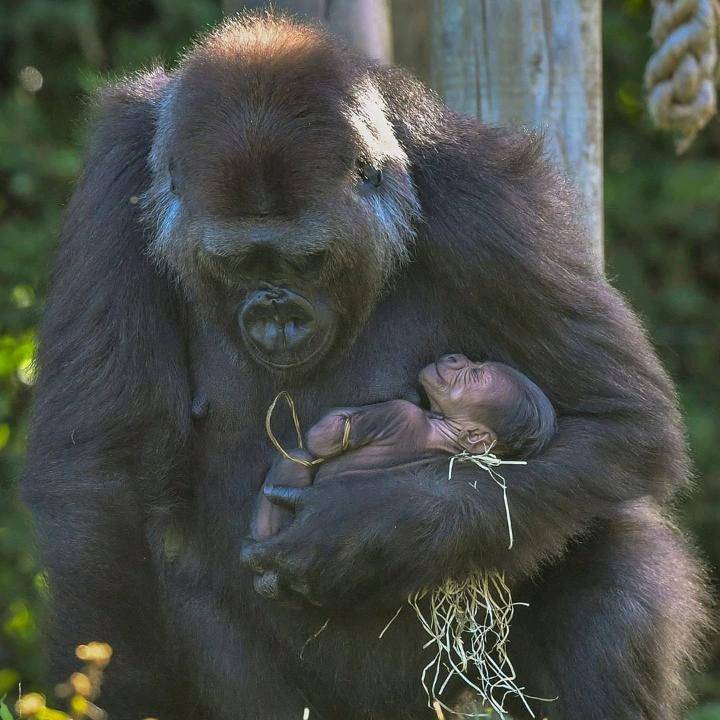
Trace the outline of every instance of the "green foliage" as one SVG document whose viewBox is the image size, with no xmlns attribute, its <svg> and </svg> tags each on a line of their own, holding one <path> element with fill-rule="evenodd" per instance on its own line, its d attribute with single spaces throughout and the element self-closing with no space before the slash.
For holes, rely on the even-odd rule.
<svg viewBox="0 0 720 720">
<path fill-rule="evenodd" d="M 715 702 L 705 704 L 699 707 L 688 716 L 688 720 L 720 720 L 720 703 L 713 703 Z"/>
<path fill-rule="evenodd" d="M 607 268 L 610 276 L 644 318 L 663 362 L 677 383 L 696 469 L 697 486 L 682 506 L 684 522 L 697 537 L 715 575 L 720 564 L 720 326 L 717 319 L 720 302 L 720 124 L 716 118 L 683 157 L 675 156 L 672 138 L 651 128 L 643 107 L 642 71 L 652 50 L 648 33 L 651 3 L 638 0 L 604 2 L 604 50 L 606 155 L 605 190 Z M 698 690 L 706 698 L 720 699 L 720 665 L 716 656 L 710 671 L 700 682 Z M 720 703 L 702 705 L 692 716 L 692 720 L 720 720 Z"/>
<path fill-rule="evenodd" d="M 0 340 L 0 693 L 13 692 L 20 677 L 31 687 L 43 683 L 37 627 L 42 615 L 44 582 L 33 556 L 27 520 L 13 492 L 24 452 L 36 327 L 47 285 L 49 265 L 63 207 L 80 167 L 85 97 L 110 76 L 148 66 L 159 59 L 170 60 L 197 33 L 220 17 L 220 0 L 135 0 L 126 4 L 100 0 L 13 0 L 4 4 L 0 32 Z M 607 261 L 609 273 L 644 317 L 663 360 L 678 383 L 698 473 L 698 489 L 684 505 L 685 517 L 714 568 L 720 566 L 720 372 L 720 325 L 717 321 L 720 295 L 720 122 L 714 121 L 684 158 L 675 157 L 671 139 L 650 128 L 644 110 L 641 74 L 651 51 L 649 39 L 650 3 L 645 0 L 609 0 L 603 3 L 605 55 Z M 708 698 L 720 698 L 720 673 L 717 668 L 703 680 L 702 690 Z M 691 716 L 693 720 L 720 720 L 720 703 L 704 705 Z"/>
<path fill-rule="evenodd" d="M 33 377 L 31 362 L 42 301 L 46 291 L 50 261 L 63 210 L 79 170 L 84 127 L 82 122 L 88 94 L 113 75 L 146 67 L 160 60 L 171 61 L 196 33 L 220 19 L 220 0 L 135 0 L 131 3 L 89 0 L 24 0 L 4 4 L 0 33 L 0 251 L 0 695 L 14 693 L 21 677 L 26 687 L 42 685 L 43 671 L 37 626 L 42 620 L 44 580 L 33 556 L 28 519 L 14 493 L 25 447 L 27 414 Z"/>
<path fill-rule="evenodd" d="M 720 123 L 715 119 L 685 156 L 675 157 L 671 138 L 650 129 L 643 111 L 642 69 L 652 49 L 646 34 L 649 16 L 648 2 L 611 2 L 605 12 L 606 213 L 608 271 L 646 321 L 664 364 L 677 382 L 688 425 L 689 438 L 696 464 L 698 487 L 684 507 L 689 526 L 700 536 L 702 546 L 716 568 L 720 563 L 720 454 L 718 409 L 720 405 L 720 327 L 718 320 L 720 293 Z"/>
</svg>

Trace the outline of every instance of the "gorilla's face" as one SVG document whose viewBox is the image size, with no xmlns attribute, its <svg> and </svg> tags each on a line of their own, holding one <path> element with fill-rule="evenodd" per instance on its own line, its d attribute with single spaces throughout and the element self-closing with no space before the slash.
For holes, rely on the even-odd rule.
<svg viewBox="0 0 720 720">
<path fill-rule="evenodd" d="M 151 246 L 156 259 L 184 286 L 190 299 L 201 312 L 219 319 L 233 342 L 261 365 L 279 372 L 314 367 L 333 348 L 348 347 L 387 284 L 407 260 L 418 206 L 404 153 L 385 114 L 384 100 L 367 75 L 354 81 L 345 76 L 340 57 L 337 69 L 313 66 L 312 47 L 259 63 L 251 62 L 258 49 L 237 45 L 224 60 L 195 54 L 171 81 L 159 112 L 157 132 L 150 161 L 154 180 L 144 200 L 156 234 Z"/>
</svg>

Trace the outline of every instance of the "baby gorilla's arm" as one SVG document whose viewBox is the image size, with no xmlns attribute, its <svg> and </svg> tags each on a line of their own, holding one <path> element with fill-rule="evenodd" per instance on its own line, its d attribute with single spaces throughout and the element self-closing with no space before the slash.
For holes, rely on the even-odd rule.
<svg viewBox="0 0 720 720">
<path fill-rule="evenodd" d="M 360 469 L 381 466 L 390 466 L 403 461 L 409 452 L 412 456 L 426 450 L 429 425 L 428 418 L 421 408 L 403 399 L 361 407 L 336 409 L 330 412 L 308 430 L 306 441 L 309 452 L 297 448 L 289 452 L 293 457 L 305 460 L 333 458 L 341 454 L 353 453 L 349 468 Z M 257 540 L 267 539 L 278 533 L 291 520 L 293 500 L 298 494 L 296 489 L 312 485 L 315 468 L 302 465 L 279 455 L 267 475 L 257 505 L 252 527 L 252 537 Z"/>
<path fill-rule="evenodd" d="M 333 457 L 342 453 L 354 451 L 371 444 L 375 446 L 391 459 L 393 454 L 399 451 L 425 450 L 429 427 L 429 422 L 424 410 L 406 400 L 393 400 L 386 402 L 354 408 L 341 408 L 333 410 L 311 427 L 307 434 L 307 447 L 314 457 L 325 458 Z"/>
</svg>

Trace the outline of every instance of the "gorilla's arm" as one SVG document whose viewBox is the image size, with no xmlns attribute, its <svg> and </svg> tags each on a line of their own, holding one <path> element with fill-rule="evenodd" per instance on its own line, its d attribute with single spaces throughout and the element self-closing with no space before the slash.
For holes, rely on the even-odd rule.
<svg viewBox="0 0 720 720">
<path fill-rule="evenodd" d="M 385 471 L 359 480 L 316 483 L 300 499 L 294 524 L 271 542 L 247 550 L 253 568 L 279 570 L 280 577 L 301 578 L 315 601 L 352 604 L 359 591 L 397 596 L 471 567 L 498 567 L 516 576 L 526 576 L 563 551 L 569 539 L 585 531 L 596 518 L 612 514 L 624 500 L 650 495 L 663 502 L 688 480 L 688 464 L 674 391 L 634 315 L 593 264 L 584 231 L 576 222 L 575 198 L 546 165 L 537 138 L 485 128 L 438 107 L 427 107 L 428 95 L 404 97 L 395 90 L 392 102 L 396 125 L 411 158 L 425 221 L 419 232 L 413 274 L 418 292 L 434 299 L 445 318 L 447 351 L 461 350 L 471 357 L 486 357 L 513 365 L 529 376 L 545 391 L 560 415 L 558 435 L 548 449 L 525 466 L 504 468 L 515 535 L 514 549 L 508 550 L 501 492 L 470 466 L 459 466 L 450 482 L 445 461 L 418 473 Z M 403 327 L 410 341 L 419 330 Z M 341 458 L 334 463 L 340 477 Z"/>
<path fill-rule="evenodd" d="M 145 240 L 138 222 L 138 198 L 147 184 L 146 159 L 153 130 L 153 104 L 165 79 L 159 74 L 105 92 L 84 173 L 67 212 L 39 345 L 39 373 L 28 461 L 21 492 L 35 517 L 43 562 L 47 569 L 52 605 L 53 680 L 58 680 L 77 667 L 72 657 L 77 643 L 99 640 L 109 642 L 115 650 L 102 700 L 115 718 L 153 716 L 162 710 L 163 686 L 156 662 L 163 662 L 163 619 L 160 611 L 158 569 L 152 565 L 151 544 L 144 528 L 149 511 L 164 500 L 164 481 L 179 470 L 173 465 L 190 417 L 178 302 L 145 257 Z"/>
<path fill-rule="evenodd" d="M 450 291 L 451 305 L 465 310 L 445 315 L 451 339 L 465 336 L 469 353 L 477 342 L 490 358 L 510 363 L 536 381 L 559 412 L 558 433 L 546 451 L 523 466 L 505 466 L 501 471 L 507 480 L 515 537 L 515 546 L 508 552 L 500 496 L 493 483 L 481 482 L 472 466 L 458 466 L 452 482 L 441 486 L 447 497 L 450 523 L 440 523 L 428 552 L 449 568 L 496 567 L 524 576 L 563 551 L 568 539 L 585 531 L 595 518 L 613 514 L 623 501 L 649 495 L 662 503 L 689 481 L 688 461 L 674 387 L 661 366 L 637 318 L 595 264 L 585 232 L 578 220 L 576 196 L 546 163 L 539 138 L 486 128 L 450 114 L 445 124 L 452 129 L 452 142 L 439 138 L 420 146 L 416 178 L 423 208 L 427 208 L 427 231 L 420 236 L 418 252 L 430 283 Z M 426 473 L 424 483 L 433 488 L 439 476 Z"/>
</svg>

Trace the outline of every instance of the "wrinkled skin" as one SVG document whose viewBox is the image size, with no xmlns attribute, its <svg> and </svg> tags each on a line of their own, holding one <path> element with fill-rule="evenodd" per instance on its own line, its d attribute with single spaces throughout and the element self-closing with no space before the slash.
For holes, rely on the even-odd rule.
<svg viewBox="0 0 720 720">
<path fill-rule="evenodd" d="M 555 720 L 671 720 L 686 701 L 686 673 L 705 627 L 703 576 L 691 548 L 667 518 L 672 497 L 690 476 L 674 390 L 633 313 L 592 262 L 572 193 L 544 162 L 539 139 L 457 116 L 414 79 L 356 58 L 319 31 L 268 18 L 230 22 L 194 46 L 171 74 L 160 70 L 134 76 L 103 91 L 84 172 L 67 212 L 40 337 L 38 385 L 22 496 L 34 515 L 52 600 L 50 651 L 54 681 L 76 668 L 73 647 L 92 639 L 110 642 L 115 650 L 103 687 L 103 703 L 114 720 L 136 720 L 141 717 L 288 720 L 304 713 L 327 720 L 433 717 L 419 679 L 428 658 L 421 627 L 411 613 L 401 613 L 381 640 L 377 635 L 410 592 L 472 569 L 504 570 L 518 600 L 530 602 L 513 629 L 512 656 L 522 684 L 535 696 L 559 699 L 534 708 Z M 308 487 L 289 526 L 262 542 L 248 542 L 255 499 L 275 456 L 264 430 L 264 413 L 280 389 L 292 392 L 308 428 L 328 409 L 402 399 L 417 402 L 416 369 L 451 351 L 511 364 L 542 387 L 560 416 L 555 440 L 526 466 L 507 468 L 516 543 L 508 550 L 501 493 L 463 467 L 448 481 L 446 463 L 370 470 L 361 478 L 341 476 L 351 454 L 326 463 L 319 472 L 337 476 Z M 291 603 L 268 599 L 254 590 L 258 571 L 273 573 Z M 278 419 L 277 435 L 292 448 L 292 423 Z"/>
<path fill-rule="evenodd" d="M 437 449 L 428 445 L 428 437 L 431 429 L 428 414 L 415 404 L 402 400 L 395 400 L 359 408 L 337 409 L 324 417 L 308 430 L 307 445 L 309 452 L 296 448 L 289 451 L 292 457 L 304 460 L 322 459 L 324 464 L 331 463 L 331 469 L 323 471 L 318 464 L 311 468 L 280 455 L 275 461 L 265 480 L 253 522 L 253 538 L 263 540 L 276 534 L 289 520 L 302 493 L 291 491 L 290 488 L 298 490 L 310 486 L 319 467 L 318 480 L 362 475 L 372 470 L 394 469 L 404 463 L 411 463 L 438 455 Z M 259 586 L 265 594 L 277 595 L 278 590 L 269 580 L 260 578 Z M 343 450 L 344 429 L 346 420 L 350 422 L 350 434 Z M 333 463 L 342 452 L 343 456 L 340 465 Z M 261 572 L 261 563 L 254 565 Z"/>
</svg>

